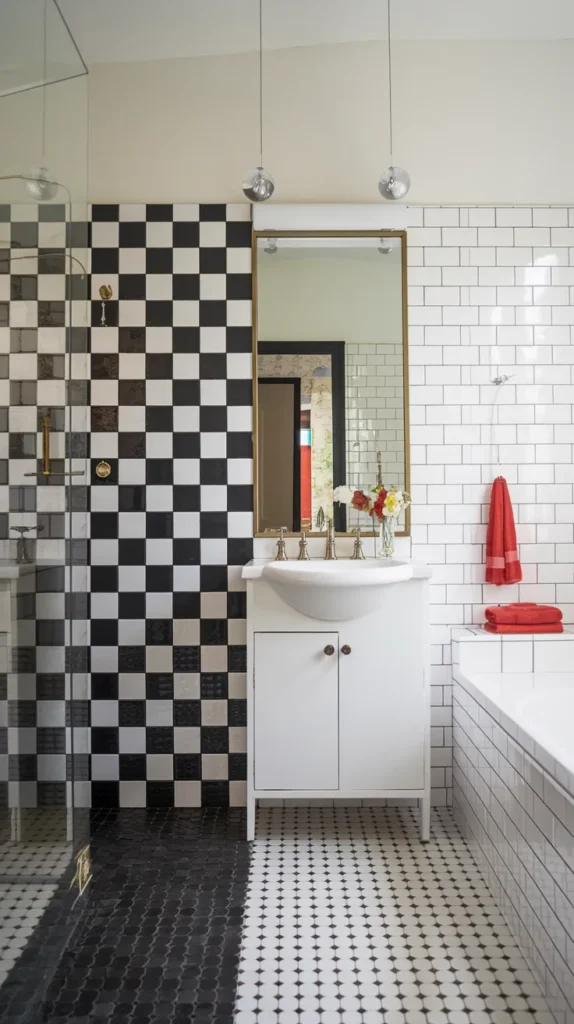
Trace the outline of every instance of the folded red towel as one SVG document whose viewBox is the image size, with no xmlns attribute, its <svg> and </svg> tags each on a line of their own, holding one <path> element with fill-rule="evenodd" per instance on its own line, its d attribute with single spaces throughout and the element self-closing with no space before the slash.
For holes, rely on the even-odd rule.
<svg viewBox="0 0 574 1024">
<path fill-rule="evenodd" d="M 522 579 L 522 572 L 518 554 L 513 512 L 506 481 L 503 477 L 496 477 L 492 489 L 486 544 L 486 582 L 500 585 L 518 582 Z"/>
<path fill-rule="evenodd" d="M 562 622 L 558 622 L 543 624 L 518 625 L 516 624 L 491 624 L 487 622 L 484 627 L 487 632 L 498 634 L 537 634 L 562 633 L 564 629 Z"/>
<path fill-rule="evenodd" d="M 490 606 L 485 609 L 485 617 L 488 622 L 495 624 L 516 624 L 520 625 L 537 624 L 541 625 L 551 623 L 560 622 L 564 615 L 559 608 L 552 606 L 539 605 L 531 603 L 512 603 L 504 606 Z"/>
</svg>

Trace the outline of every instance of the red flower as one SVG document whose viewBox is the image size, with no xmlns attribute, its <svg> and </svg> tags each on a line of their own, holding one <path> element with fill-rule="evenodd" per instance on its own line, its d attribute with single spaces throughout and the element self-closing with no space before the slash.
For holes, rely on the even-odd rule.
<svg viewBox="0 0 574 1024">
<path fill-rule="evenodd" d="M 371 506 L 371 499 L 368 497 L 360 490 L 355 490 L 352 498 L 351 505 L 353 508 L 359 511 L 369 511 Z"/>
<path fill-rule="evenodd" d="M 387 496 L 388 491 L 383 488 L 381 488 L 377 495 L 374 505 L 370 513 L 371 516 L 376 515 L 379 521 L 382 521 L 383 517 L 383 512 L 384 502 Z"/>
</svg>

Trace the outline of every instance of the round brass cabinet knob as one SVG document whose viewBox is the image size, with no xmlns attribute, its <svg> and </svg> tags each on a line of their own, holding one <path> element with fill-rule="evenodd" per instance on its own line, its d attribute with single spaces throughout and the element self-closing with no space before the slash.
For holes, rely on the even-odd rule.
<svg viewBox="0 0 574 1024">
<path fill-rule="evenodd" d="M 349 655 L 351 652 L 351 648 L 349 645 L 346 645 L 342 646 L 341 650 L 344 655 Z"/>
<path fill-rule="evenodd" d="M 327 645 L 324 649 L 324 653 L 329 656 L 331 656 L 335 653 L 335 649 L 333 645 Z"/>
<path fill-rule="evenodd" d="M 100 461 L 95 468 L 95 472 L 98 478 L 105 479 L 110 476 L 111 472 L 112 472 L 110 464 L 106 461 Z"/>
</svg>

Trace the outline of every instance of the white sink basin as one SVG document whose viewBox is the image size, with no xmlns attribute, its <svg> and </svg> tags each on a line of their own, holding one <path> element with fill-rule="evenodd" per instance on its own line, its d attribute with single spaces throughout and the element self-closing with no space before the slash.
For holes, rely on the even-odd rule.
<svg viewBox="0 0 574 1024">
<path fill-rule="evenodd" d="M 413 564 L 391 559 L 383 560 L 372 559 L 361 561 L 344 560 L 330 561 L 316 560 L 306 561 L 273 562 L 265 565 L 262 573 L 263 577 L 286 603 L 303 614 L 320 620 L 348 620 L 370 613 L 382 602 L 385 587 L 390 584 L 411 579 L 413 575 Z"/>
</svg>

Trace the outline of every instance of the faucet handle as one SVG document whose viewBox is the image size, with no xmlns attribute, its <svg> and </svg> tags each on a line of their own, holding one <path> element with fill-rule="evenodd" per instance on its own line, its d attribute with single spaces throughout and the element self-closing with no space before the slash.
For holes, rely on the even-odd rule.
<svg viewBox="0 0 574 1024">
<path fill-rule="evenodd" d="M 298 560 L 310 560 L 310 556 L 308 550 L 307 536 L 307 532 L 305 528 L 301 528 L 301 538 L 299 544 L 299 551 Z"/>
<path fill-rule="evenodd" d="M 277 543 L 277 552 L 275 558 L 276 561 L 284 561 L 288 560 L 285 547 L 285 532 L 289 529 L 282 525 L 279 529 L 279 539 Z"/>
<path fill-rule="evenodd" d="M 365 556 L 363 551 L 361 537 L 361 529 L 359 525 L 354 529 L 355 539 L 353 548 L 353 552 L 351 556 L 351 560 L 364 560 Z"/>
<path fill-rule="evenodd" d="M 44 529 L 44 525 L 39 525 L 27 526 L 20 525 L 16 526 L 11 526 L 10 529 L 20 533 L 22 537 L 28 532 L 35 530 L 40 532 Z"/>
</svg>

